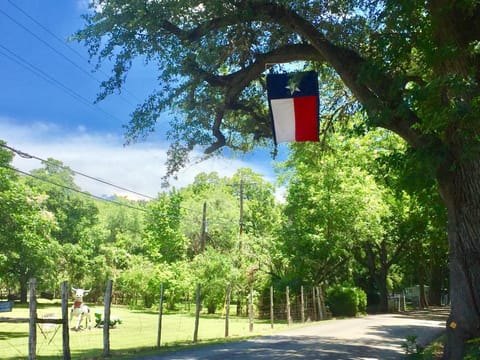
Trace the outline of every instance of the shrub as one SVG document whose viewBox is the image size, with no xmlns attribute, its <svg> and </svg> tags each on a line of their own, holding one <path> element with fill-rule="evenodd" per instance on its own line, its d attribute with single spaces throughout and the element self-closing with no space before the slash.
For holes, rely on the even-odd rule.
<svg viewBox="0 0 480 360">
<path fill-rule="evenodd" d="M 327 292 L 327 303 L 331 311 L 334 316 L 356 316 L 358 313 L 366 312 L 366 295 L 363 290 L 353 287 L 344 287 L 339 285 L 330 288 Z"/>
<path fill-rule="evenodd" d="M 367 303 L 367 296 L 365 292 L 362 289 L 358 288 L 354 288 L 356 293 L 357 297 L 358 304 L 357 313 L 366 313 Z"/>
</svg>

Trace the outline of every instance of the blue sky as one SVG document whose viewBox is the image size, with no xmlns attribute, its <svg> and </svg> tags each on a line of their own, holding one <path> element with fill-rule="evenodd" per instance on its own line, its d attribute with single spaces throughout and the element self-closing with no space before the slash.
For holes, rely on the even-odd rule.
<svg viewBox="0 0 480 360">
<path fill-rule="evenodd" d="M 161 129 L 145 142 L 124 147 L 123 128 L 136 104 L 155 88 L 156 71 L 139 61 L 129 74 L 125 91 L 111 96 L 97 105 L 93 104 L 99 89 L 99 82 L 104 80 L 109 71 L 108 67 L 92 73 L 93 66 L 89 64 L 87 52 L 82 44 L 64 41 L 83 25 L 82 15 L 87 11 L 88 0 L 0 0 L 0 65 L 0 139 L 5 140 L 9 146 L 41 158 L 55 158 L 75 170 L 154 197 L 161 189 L 161 178 L 165 173 L 164 165 L 168 144 Z M 179 181 L 171 183 L 179 188 L 191 182 L 196 174 L 203 171 L 216 171 L 222 176 L 231 176 L 239 167 L 250 167 L 255 171 L 264 175 L 268 181 L 274 181 L 273 163 L 267 148 L 246 156 L 233 158 L 224 157 L 190 165 L 179 174 Z M 77 183 L 85 190 L 97 195 L 123 193 L 117 189 L 78 177 Z M 39 167 L 39 162 L 31 159 L 23 159 L 17 156 L 13 165 L 24 171 Z M 284 146 L 280 153 L 286 153 Z"/>
</svg>

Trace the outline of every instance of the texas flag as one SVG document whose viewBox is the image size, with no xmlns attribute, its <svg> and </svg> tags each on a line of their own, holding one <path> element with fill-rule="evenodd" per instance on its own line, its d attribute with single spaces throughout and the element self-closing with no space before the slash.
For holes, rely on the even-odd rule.
<svg viewBox="0 0 480 360">
<path fill-rule="evenodd" d="M 318 76 L 315 71 L 286 74 L 271 74 L 267 75 L 267 87 L 269 104 L 273 122 L 273 127 L 275 143 L 299 141 L 319 141 L 319 99 Z"/>
</svg>

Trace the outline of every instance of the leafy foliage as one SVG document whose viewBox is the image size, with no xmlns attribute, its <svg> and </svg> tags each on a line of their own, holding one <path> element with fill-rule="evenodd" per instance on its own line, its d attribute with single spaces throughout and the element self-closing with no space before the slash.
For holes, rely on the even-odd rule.
<svg viewBox="0 0 480 360">
<path fill-rule="evenodd" d="M 53 159 L 49 159 L 43 163 L 44 167 L 33 171 L 32 174 L 35 177 L 28 180 L 30 184 L 46 194 L 46 205 L 50 211 L 54 213 L 57 221 L 59 225 L 54 235 L 62 244 L 69 243 L 79 243 L 86 235 L 85 231 L 95 225 L 97 221 L 98 210 L 92 200 L 82 197 L 70 189 L 78 190 L 78 186 L 74 182 L 73 172 L 59 161 Z"/>
<path fill-rule="evenodd" d="M 182 199 L 180 195 L 174 192 L 168 196 L 165 194 L 159 195 L 159 199 L 151 202 L 147 205 L 148 212 L 146 218 L 144 233 L 145 233 L 146 245 L 145 251 L 152 260 L 156 262 L 161 261 L 171 263 L 180 260 L 185 257 L 187 243 L 185 238 L 180 232 L 181 210 L 180 206 Z"/>
<path fill-rule="evenodd" d="M 338 285 L 331 287 L 327 290 L 326 302 L 334 316 L 355 316 L 360 313 L 365 313 L 367 300 L 365 292 L 360 289 L 352 287 L 345 287 Z"/>
<path fill-rule="evenodd" d="M 17 179 L 12 170 L 3 167 L 8 165 L 12 158 L 5 150 L 0 149 L 1 166 L 0 173 L 0 279 L 11 286 L 17 282 L 20 286 L 20 296 L 22 302 L 26 302 L 29 277 L 37 276 L 39 282 L 45 286 L 55 281 L 55 270 L 60 247 L 59 243 L 51 236 L 52 232 L 57 229 L 54 215 L 45 206 L 46 197 L 25 185 L 21 179 Z"/>
<path fill-rule="evenodd" d="M 291 272 L 307 283 L 319 284 L 326 280 L 339 281 L 346 281 L 351 277 L 352 250 L 359 243 L 365 241 L 373 241 L 380 236 L 382 229 L 380 218 L 387 210 L 382 201 L 382 191 L 360 165 L 359 154 L 361 147 L 349 142 L 346 138 L 331 139 L 329 152 L 327 153 L 312 145 L 299 145 L 295 147 L 291 157 L 287 162 L 288 189 L 287 202 L 284 212 L 286 217 L 281 236 L 282 252 L 286 254 L 292 267 Z M 354 146 L 356 151 L 351 151 L 350 146 Z"/>
</svg>

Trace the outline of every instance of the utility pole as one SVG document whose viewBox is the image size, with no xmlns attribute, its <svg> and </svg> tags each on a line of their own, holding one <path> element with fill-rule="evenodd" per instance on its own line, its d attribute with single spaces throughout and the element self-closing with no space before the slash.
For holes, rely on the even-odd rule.
<svg viewBox="0 0 480 360">
<path fill-rule="evenodd" d="M 202 254 L 205 250 L 206 244 L 206 230 L 207 232 L 206 215 L 207 205 L 206 200 L 203 205 L 202 227 L 201 232 L 200 251 Z"/>
<path fill-rule="evenodd" d="M 243 246 L 242 242 L 243 226 L 243 200 L 244 184 L 243 177 L 240 182 L 240 209 L 239 228 L 239 239 L 240 237 L 239 244 L 239 251 L 241 252 Z"/>
</svg>

